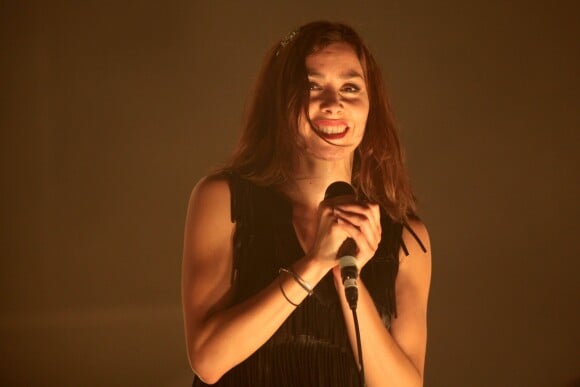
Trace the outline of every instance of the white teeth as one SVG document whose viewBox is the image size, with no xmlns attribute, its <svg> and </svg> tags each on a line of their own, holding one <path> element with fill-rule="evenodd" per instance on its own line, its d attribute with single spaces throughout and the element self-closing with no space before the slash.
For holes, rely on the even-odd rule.
<svg viewBox="0 0 580 387">
<path fill-rule="evenodd" d="M 317 130 L 325 134 L 337 134 L 346 131 L 347 127 L 341 125 L 339 126 L 319 126 L 318 125 Z"/>
</svg>

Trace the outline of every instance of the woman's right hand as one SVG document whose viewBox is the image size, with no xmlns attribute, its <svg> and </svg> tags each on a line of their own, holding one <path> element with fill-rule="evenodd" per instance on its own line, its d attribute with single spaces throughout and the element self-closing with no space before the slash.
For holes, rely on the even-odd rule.
<svg viewBox="0 0 580 387">
<path fill-rule="evenodd" d="M 337 200 L 326 200 L 321 202 L 318 209 L 318 222 L 314 242 L 311 249 L 307 254 L 307 257 L 320 264 L 324 271 L 330 270 L 337 265 L 337 251 L 341 245 L 348 236 L 344 228 L 338 221 L 334 208 Z"/>
<path fill-rule="evenodd" d="M 356 256 L 358 264 L 360 270 L 376 252 L 381 238 L 380 214 L 378 205 L 367 203 L 359 203 L 351 196 L 340 196 L 335 198 L 325 200 L 320 203 L 318 213 L 318 225 L 315 240 L 312 248 L 307 255 L 312 259 L 317 261 L 326 269 L 331 269 L 338 264 L 337 256 L 339 248 L 347 238 L 352 238 L 356 244 L 357 248 Z"/>
</svg>

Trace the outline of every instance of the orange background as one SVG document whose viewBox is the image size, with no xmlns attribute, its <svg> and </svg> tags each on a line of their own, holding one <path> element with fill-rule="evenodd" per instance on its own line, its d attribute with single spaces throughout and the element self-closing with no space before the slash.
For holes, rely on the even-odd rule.
<svg viewBox="0 0 580 387">
<path fill-rule="evenodd" d="M 364 36 L 383 69 L 407 150 L 410 171 L 432 239 L 434 268 L 430 303 L 426 386 L 565 386 L 580 378 L 580 334 L 578 206 L 580 28 L 578 7 L 563 1 L 470 2 L 456 0 L 439 2 L 369 1 L 324 1 L 309 3 L 250 1 L 228 6 L 199 1 L 174 2 L 170 5 L 152 1 L 88 2 L 11 1 L 3 3 L 0 12 L 1 149 L 2 197 L 0 296 L 0 386 L 102 386 L 106 385 L 187 386 L 191 379 L 185 355 L 180 305 L 180 267 L 183 227 L 188 195 L 195 182 L 229 154 L 238 133 L 244 102 L 267 48 L 303 22 L 325 19 L 349 22 Z"/>
</svg>

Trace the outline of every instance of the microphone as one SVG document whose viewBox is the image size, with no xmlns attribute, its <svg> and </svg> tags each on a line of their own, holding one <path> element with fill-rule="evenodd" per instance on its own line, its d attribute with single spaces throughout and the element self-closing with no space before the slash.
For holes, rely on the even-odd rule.
<svg viewBox="0 0 580 387">
<path fill-rule="evenodd" d="M 345 295 L 349 306 L 352 310 L 356 309 L 358 298 L 358 287 L 357 283 L 358 271 L 356 264 L 356 260 L 355 256 L 357 251 L 357 247 L 355 241 L 349 237 L 342 244 L 338 250 L 337 255 L 341 272 L 341 276 L 345 290 Z M 355 196 L 355 191 L 351 185 L 342 181 L 338 181 L 329 185 L 325 193 L 324 200 L 340 196 Z"/>
</svg>

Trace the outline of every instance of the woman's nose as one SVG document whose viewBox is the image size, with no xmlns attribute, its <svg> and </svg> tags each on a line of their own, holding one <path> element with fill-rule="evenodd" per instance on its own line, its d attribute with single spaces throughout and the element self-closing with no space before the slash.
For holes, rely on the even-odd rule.
<svg viewBox="0 0 580 387">
<path fill-rule="evenodd" d="M 320 108 L 324 111 L 330 113 L 336 113 L 342 111 L 343 106 L 340 97 L 339 93 L 333 90 L 326 89 L 321 95 Z"/>
</svg>

